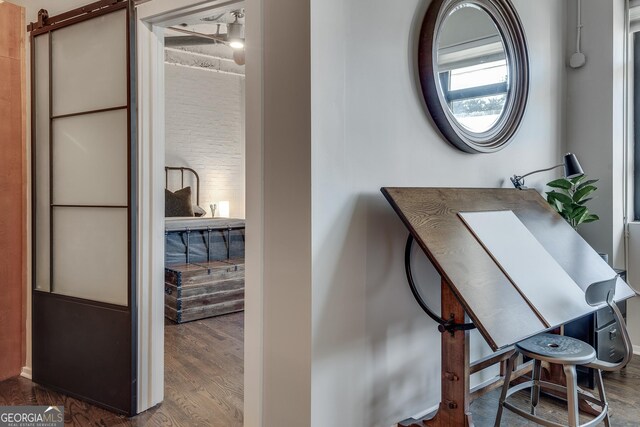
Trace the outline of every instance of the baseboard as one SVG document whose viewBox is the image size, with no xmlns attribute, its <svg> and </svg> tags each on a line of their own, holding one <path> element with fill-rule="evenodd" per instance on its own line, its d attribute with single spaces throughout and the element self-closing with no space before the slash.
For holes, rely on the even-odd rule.
<svg viewBox="0 0 640 427">
<path fill-rule="evenodd" d="M 640 345 L 633 345 L 633 353 L 636 355 L 640 355 Z"/>
<path fill-rule="evenodd" d="M 30 380 L 32 379 L 32 370 L 30 367 L 26 367 L 26 366 L 22 368 L 20 376 L 26 378 Z"/>
<path fill-rule="evenodd" d="M 423 418 L 428 415 L 438 410 L 440 405 L 439 403 L 434 406 L 425 410 L 418 414 L 415 414 L 413 418 L 419 419 Z"/>
<path fill-rule="evenodd" d="M 401 421 L 395 424 L 390 427 L 400 427 L 417 424 L 424 418 L 428 415 L 433 413 L 438 410 L 441 404 L 437 404 L 437 405 L 431 408 L 425 410 L 413 416 Z"/>
</svg>

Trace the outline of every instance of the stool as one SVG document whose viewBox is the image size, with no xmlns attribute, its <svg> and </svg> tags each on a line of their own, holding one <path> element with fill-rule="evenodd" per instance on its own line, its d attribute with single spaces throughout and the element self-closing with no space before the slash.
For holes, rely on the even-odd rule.
<svg viewBox="0 0 640 427">
<path fill-rule="evenodd" d="M 545 333 L 524 340 L 516 344 L 516 351 L 508 360 L 495 426 L 500 426 L 502 414 L 504 408 L 541 425 L 553 427 L 564 427 L 563 425 L 547 420 L 536 415 L 536 408 L 539 401 L 540 389 L 546 389 L 566 393 L 568 406 L 568 427 L 585 427 L 594 426 L 601 421 L 610 426 L 607 402 L 602 379 L 602 371 L 614 371 L 623 368 L 632 358 L 632 347 L 623 317 L 613 299 L 617 278 L 591 284 L 585 292 L 585 299 L 591 306 L 599 306 L 606 302 L 612 310 L 621 331 L 626 353 L 619 363 L 611 363 L 598 360 L 594 349 L 586 343 L 570 337 Z M 578 389 L 577 384 L 576 365 L 595 368 L 599 399 L 585 393 Z M 510 388 L 510 381 L 516 359 L 520 353 L 534 360 L 531 380 Z M 567 387 L 541 380 L 542 361 L 563 366 Z M 597 405 L 603 409 L 599 415 L 585 424 L 579 425 L 579 397 Z M 529 413 L 511 404 L 507 400 L 512 394 L 531 387 L 531 408 Z"/>
</svg>

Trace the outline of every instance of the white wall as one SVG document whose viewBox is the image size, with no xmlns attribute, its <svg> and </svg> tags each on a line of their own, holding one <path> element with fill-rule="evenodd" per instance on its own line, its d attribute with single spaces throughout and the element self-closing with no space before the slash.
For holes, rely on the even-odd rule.
<svg viewBox="0 0 640 427">
<path fill-rule="evenodd" d="M 625 209 L 624 204 L 624 143 L 625 116 L 624 105 L 624 59 L 625 17 L 623 1 L 604 2 L 596 0 L 583 0 L 582 7 L 583 36 L 582 49 L 587 59 L 585 66 L 576 70 L 567 68 L 567 108 L 566 112 L 567 148 L 576 154 L 589 177 L 599 179 L 597 196 L 591 203 L 593 211 L 599 215 L 602 220 L 581 226 L 580 232 L 591 245 L 599 251 L 608 253 L 610 262 L 613 266 L 627 269 L 629 283 L 636 289 L 640 289 L 640 224 L 634 223 L 629 224 L 629 241 L 628 266 L 625 261 L 624 238 Z M 640 350 L 640 302 L 637 298 L 628 302 L 627 324 L 636 349 Z M 567 21 L 567 58 L 575 49 L 576 0 L 568 2 L 569 14 Z"/>
<path fill-rule="evenodd" d="M 200 176 L 200 206 L 204 208 L 210 217 L 210 204 L 215 204 L 221 201 L 230 201 L 230 217 L 244 218 L 244 145 L 244 76 L 182 65 L 167 63 L 165 67 L 165 137 L 166 165 L 192 167 Z M 175 172 L 170 175 L 174 180 L 170 185 L 170 189 L 175 190 L 180 188 L 179 173 Z M 195 184 L 184 182 L 195 191 Z"/>
<path fill-rule="evenodd" d="M 308 1 L 292 0 L 247 0 L 247 66 L 247 221 L 245 311 L 245 425 L 271 427 L 309 425 L 312 396 L 311 381 L 312 349 L 311 332 L 311 274 L 312 268 L 311 245 L 311 127 L 310 6 Z"/>
<path fill-rule="evenodd" d="M 380 0 L 312 0 L 312 258 L 313 262 L 312 321 L 313 356 L 312 373 L 312 425 L 387 426 L 439 403 L 440 371 L 440 336 L 434 323 L 427 318 L 413 300 L 405 280 L 403 268 L 403 245 L 408 233 L 379 191 L 381 186 L 458 186 L 501 187 L 511 175 L 558 163 L 562 152 L 565 5 L 557 1 L 514 1 L 528 36 L 531 67 L 531 96 L 524 122 L 512 145 L 498 153 L 487 155 L 467 155 L 446 144 L 428 117 L 413 76 L 414 44 L 427 2 L 412 0 L 393 4 Z M 418 279 L 426 288 L 437 289 L 440 280 L 425 261 Z M 538 175 L 527 183 L 539 188 L 555 174 Z M 476 356 L 484 350 L 477 335 L 471 352 Z"/>
<path fill-rule="evenodd" d="M 596 197 L 590 204 L 591 209 L 601 217 L 600 221 L 582 225 L 579 231 L 596 250 L 609 254 L 611 264 L 617 267 L 624 267 L 624 210 L 623 206 L 624 100 L 624 1 L 582 0 L 583 39 L 581 48 L 587 59 L 585 66 L 578 69 L 567 68 L 566 134 L 567 150 L 575 153 L 589 178 L 599 179 Z M 568 1 L 566 59 L 575 51 L 576 0 Z"/>
</svg>

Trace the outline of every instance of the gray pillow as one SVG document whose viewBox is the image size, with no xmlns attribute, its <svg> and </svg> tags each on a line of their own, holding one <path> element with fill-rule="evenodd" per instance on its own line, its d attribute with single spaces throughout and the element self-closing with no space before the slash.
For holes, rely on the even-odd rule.
<svg viewBox="0 0 640 427">
<path fill-rule="evenodd" d="M 193 217 L 194 215 L 191 198 L 191 187 L 186 187 L 175 192 L 165 189 L 165 217 Z"/>
</svg>

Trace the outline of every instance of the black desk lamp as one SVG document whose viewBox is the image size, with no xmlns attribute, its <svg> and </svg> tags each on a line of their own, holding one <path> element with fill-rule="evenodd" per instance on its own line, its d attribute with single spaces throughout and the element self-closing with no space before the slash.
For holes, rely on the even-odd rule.
<svg viewBox="0 0 640 427">
<path fill-rule="evenodd" d="M 567 178 L 571 178 L 585 174 L 575 155 L 570 153 L 564 155 L 563 163 L 555 166 L 530 172 L 521 176 L 515 175 L 510 178 L 515 188 L 520 189 L 526 188 L 524 185 L 524 178 L 533 174 L 541 172 L 548 171 L 561 167 L 564 167 L 564 176 Z"/>
</svg>

